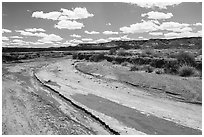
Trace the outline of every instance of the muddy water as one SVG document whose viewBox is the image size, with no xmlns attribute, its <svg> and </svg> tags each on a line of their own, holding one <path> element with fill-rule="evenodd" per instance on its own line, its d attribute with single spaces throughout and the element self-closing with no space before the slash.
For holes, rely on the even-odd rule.
<svg viewBox="0 0 204 137">
<path fill-rule="evenodd" d="M 92 94 L 85 95 L 81 94 L 74 94 L 76 95 L 72 95 L 72 98 L 86 106 L 92 109 L 105 114 L 116 119 L 126 125 L 126 126 L 134 128 L 147 134 L 152 134 L 173 135 L 186 135 L 201 134 L 203 133 L 199 130 L 194 129 L 176 124 L 176 123 L 159 118 L 152 115 L 148 115 L 141 113 L 141 112 L 131 108 L 127 107 L 121 105 L 103 98 L 97 96 Z"/>
</svg>

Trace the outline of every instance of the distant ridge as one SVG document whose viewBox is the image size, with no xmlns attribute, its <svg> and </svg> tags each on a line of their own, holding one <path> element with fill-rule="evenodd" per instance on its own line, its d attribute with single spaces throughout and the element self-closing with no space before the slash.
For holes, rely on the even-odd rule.
<svg viewBox="0 0 204 137">
<path fill-rule="evenodd" d="M 16 47 L 2 47 L 2 52 L 28 52 L 47 51 L 64 51 L 83 50 L 108 50 L 112 48 L 117 48 L 117 49 L 121 48 L 128 49 L 144 49 L 148 48 L 157 49 L 202 49 L 202 37 L 186 37 L 184 38 L 164 39 L 159 39 L 139 40 L 134 40 L 124 41 L 120 40 L 103 43 L 82 43 L 75 46 L 74 47 L 72 46 L 67 45 L 67 47 L 59 47 L 39 48 L 34 48 Z"/>
</svg>

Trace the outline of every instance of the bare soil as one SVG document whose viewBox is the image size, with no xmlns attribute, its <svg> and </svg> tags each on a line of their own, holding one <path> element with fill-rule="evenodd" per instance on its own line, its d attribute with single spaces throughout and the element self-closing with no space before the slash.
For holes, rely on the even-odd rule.
<svg viewBox="0 0 204 137">
<path fill-rule="evenodd" d="M 88 74 L 100 76 L 100 78 L 104 78 L 108 80 L 115 80 L 119 82 L 126 83 L 141 89 L 145 89 L 146 90 L 143 90 L 156 96 L 168 98 L 173 99 L 179 101 L 198 104 L 202 104 L 202 81 L 200 78 L 196 77 L 192 77 L 184 78 L 179 76 L 163 74 L 147 73 L 143 71 L 129 71 L 129 69 L 130 68 L 119 65 L 111 65 L 113 64 L 106 61 L 102 61 L 104 62 L 86 62 L 78 63 L 76 67 L 79 70 L 83 72 Z"/>
<path fill-rule="evenodd" d="M 82 73 L 76 70 L 75 65 L 81 64 L 74 60 L 65 59 L 44 67 L 35 73 L 36 78 L 45 86 L 69 100 L 74 104 L 93 116 L 110 129 L 120 134 L 201 134 L 202 124 L 202 106 L 183 102 L 180 102 L 163 97 L 157 97 L 149 93 L 149 91 L 145 91 L 125 84 L 120 82 L 117 75 L 110 75 L 114 73 L 115 68 L 112 68 L 110 64 L 105 64 L 101 63 L 98 68 L 102 70 L 106 75 L 92 71 L 93 76 Z M 95 65 L 93 65 L 86 70 L 93 70 Z M 101 76 L 106 78 L 101 80 Z M 133 115 L 133 110 L 136 114 Z M 132 115 L 132 122 L 131 119 L 130 115 Z M 82 64 L 86 65 L 86 62 Z M 111 77 L 112 81 L 109 80 Z M 116 110 L 114 114 L 114 110 Z"/>
<path fill-rule="evenodd" d="M 51 90 L 45 87 L 37 81 L 33 74 L 40 68 L 49 64 L 51 64 L 57 61 L 57 59 L 51 59 L 50 61 L 44 60 L 27 61 L 24 63 L 3 64 L 2 67 L 2 134 L 5 135 L 73 135 L 108 134 L 113 134 L 97 121 L 87 114 L 74 106 L 69 102 L 61 97 L 57 94 Z"/>
</svg>

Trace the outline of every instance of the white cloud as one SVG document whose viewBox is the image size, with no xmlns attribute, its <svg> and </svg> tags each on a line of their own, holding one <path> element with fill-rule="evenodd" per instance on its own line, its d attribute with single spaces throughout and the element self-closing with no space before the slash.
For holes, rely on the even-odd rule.
<svg viewBox="0 0 204 137">
<path fill-rule="evenodd" d="M 39 40 L 37 41 L 45 43 L 50 43 L 54 41 L 62 41 L 60 40 L 64 39 L 59 36 L 54 34 L 50 34 L 46 36 Z"/>
<path fill-rule="evenodd" d="M 45 30 L 41 28 L 27 28 L 29 29 L 25 29 L 25 31 L 32 32 L 37 32 L 38 31 L 45 32 Z"/>
<path fill-rule="evenodd" d="M 25 42 L 23 40 L 15 39 L 14 38 L 13 42 Z"/>
<path fill-rule="evenodd" d="M 146 21 L 142 20 L 144 21 L 140 23 L 133 24 L 128 27 L 124 26 L 126 27 L 121 27 L 120 30 L 121 31 L 124 33 L 142 33 L 146 32 L 155 31 L 159 29 L 159 26 L 154 23 L 155 22 L 150 21 Z"/>
<path fill-rule="evenodd" d="M 160 22 L 157 20 L 149 20 L 152 22 L 158 25 L 160 25 Z"/>
<path fill-rule="evenodd" d="M 127 35 L 125 35 L 121 37 L 121 40 L 131 40 L 131 38 L 128 38 Z"/>
<path fill-rule="evenodd" d="M 71 43 L 80 44 L 78 43 L 83 43 L 83 41 L 75 39 L 68 41 Z"/>
<path fill-rule="evenodd" d="M 87 34 L 98 34 L 100 33 L 96 31 L 92 31 L 90 32 L 86 30 L 87 31 L 83 31 Z"/>
<path fill-rule="evenodd" d="M 107 23 L 106 25 L 110 26 L 111 24 L 112 23 Z"/>
<path fill-rule="evenodd" d="M 144 36 L 141 36 L 137 37 L 141 40 L 147 40 L 149 39 L 142 37 Z"/>
<path fill-rule="evenodd" d="M 37 41 L 39 42 L 48 43 L 52 43 L 54 41 L 62 41 L 60 40 L 64 39 L 59 36 L 54 34 L 48 34 L 40 32 L 41 33 L 34 33 L 28 32 L 21 30 L 16 30 L 16 32 L 20 32 L 21 35 L 28 36 L 33 36 L 42 38 Z"/>
<path fill-rule="evenodd" d="M 46 13 L 45 13 L 42 11 L 37 11 L 32 13 L 32 17 L 37 18 L 47 19 L 56 20 L 63 20 L 74 19 L 72 20 L 80 19 L 84 19 L 89 17 L 93 17 L 94 15 L 89 13 L 85 7 L 83 8 L 79 7 L 75 7 L 77 8 L 70 10 L 62 8 L 61 9 L 60 11 L 54 11 Z"/>
<path fill-rule="evenodd" d="M 11 36 L 10 38 L 22 39 L 24 37 L 16 36 Z"/>
<path fill-rule="evenodd" d="M 155 36 L 163 35 L 163 33 L 161 32 L 151 32 L 148 34 Z"/>
<path fill-rule="evenodd" d="M 6 47 L 4 46 L 8 47 L 10 43 L 6 42 L 2 42 L 2 47 Z"/>
<path fill-rule="evenodd" d="M 40 32 L 41 33 L 33 33 L 22 30 L 16 30 L 16 32 L 20 32 L 21 35 L 27 36 L 31 36 L 42 37 L 46 37 L 48 34 Z"/>
<path fill-rule="evenodd" d="M 108 40 L 104 39 L 99 39 L 94 41 L 97 43 L 101 43 L 110 42 Z"/>
<path fill-rule="evenodd" d="M 110 37 L 107 39 L 112 40 L 121 40 L 121 38 L 119 37 Z"/>
<path fill-rule="evenodd" d="M 81 38 L 81 36 L 76 34 L 73 34 L 69 36 L 73 37 L 80 38 Z"/>
<path fill-rule="evenodd" d="M 29 45 L 29 42 L 23 41 L 24 40 L 14 39 L 11 44 L 16 45 L 20 45 L 21 46 L 25 45 Z"/>
<path fill-rule="evenodd" d="M 200 31 L 196 32 L 183 32 L 179 33 L 175 32 L 171 32 L 164 34 L 165 38 L 175 38 L 188 37 L 195 37 L 202 36 L 202 32 Z"/>
<path fill-rule="evenodd" d="M 6 29 L 2 29 L 2 33 L 11 33 L 13 31 Z"/>
<path fill-rule="evenodd" d="M 202 23 L 196 23 L 192 25 L 198 26 L 202 26 Z"/>
<path fill-rule="evenodd" d="M 187 27 L 191 25 L 185 23 L 171 22 L 164 22 L 160 25 L 160 29 L 163 30 L 165 30 L 177 32 L 192 31 L 192 29 L 193 28 Z"/>
<path fill-rule="evenodd" d="M 76 8 L 72 10 L 74 11 L 70 10 L 69 10 L 62 8 L 61 7 L 62 15 L 65 17 L 61 18 L 62 20 L 63 18 L 66 19 L 82 19 L 90 17 L 93 17 L 94 15 L 89 13 L 85 7 L 83 8 L 79 7 L 76 7 Z"/>
<path fill-rule="evenodd" d="M 103 34 L 107 35 L 118 34 L 118 32 L 108 31 L 104 31 Z"/>
<path fill-rule="evenodd" d="M 182 2 L 175 1 L 171 2 L 154 2 L 150 1 L 144 2 L 145 1 L 139 2 L 135 2 L 131 1 L 133 2 L 127 2 L 144 8 L 155 8 L 156 7 L 162 9 L 167 9 L 167 7 L 178 5 Z"/>
<path fill-rule="evenodd" d="M 93 39 L 89 38 L 83 38 L 82 41 L 93 41 Z"/>
<path fill-rule="evenodd" d="M 58 22 L 54 27 L 60 29 L 70 29 L 68 30 L 80 29 L 85 26 L 81 23 L 74 21 L 66 20 L 62 20 Z"/>
<path fill-rule="evenodd" d="M 146 13 L 140 15 L 143 17 L 148 16 L 149 19 L 158 19 L 156 20 L 164 19 L 168 19 L 174 16 L 173 15 L 172 13 L 166 13 L 154 11 L 153 11 Z"/>
<path fill-rule="evenodd" d="M 36 42 L 29 42 L 30 44 L 37 45 L 42 45 L 46 43 Z"/>
<path fill-rule="evenodd" d="M 2 36 L 2 41 L 8 41 L 10 39 L 8 37 Z"/>
<path fill-rule="evenodd" d="M 67 41 L 63 43 L 63 46 L 68 46 L 66 45 L 71 46 L 76 46 L 77 44 L 76 43 L 72 43 L 68 41 Z"/>
<path fill-rule="evenodd" d="M 43 13 L 43 11 L 37 11 L 32 13 L 32 17 L 45 19 L 58 20 L 59 16 L 60 18 L 61 12 L 55 11 L 47 13 Z"/>
</svg>

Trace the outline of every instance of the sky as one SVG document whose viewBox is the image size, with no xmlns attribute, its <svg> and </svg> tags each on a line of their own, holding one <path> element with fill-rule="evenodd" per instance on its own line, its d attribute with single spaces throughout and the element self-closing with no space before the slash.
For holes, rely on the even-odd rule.
<svg viewBox="0 0 204 137">
<path fill-rule="evenodd" d="M 59 3 L 51 2 L 2 2 L 2 46 L 11 47 L 50 47 L 71 46 L 75 46 L 80 43 L 97 43 L 106 42 L 114 40 L 140 40 L 147 39 L 164 38 L 195 37 L 202 35 L 202 2 L 148 2 L 144 3 L 132 2 L 57 2 Z"/>
</svg>

